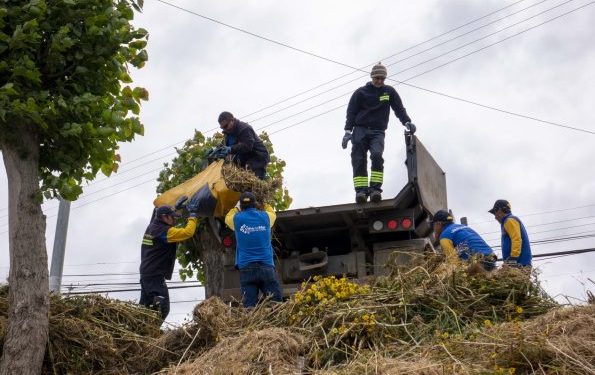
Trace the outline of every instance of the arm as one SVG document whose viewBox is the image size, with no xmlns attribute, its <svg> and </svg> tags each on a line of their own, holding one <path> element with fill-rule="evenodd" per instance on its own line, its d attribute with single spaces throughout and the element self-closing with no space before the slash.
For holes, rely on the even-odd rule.
<svg viewBox="0 0 595 375">
<path fill-rule="evenodd" d="M 459 258 L 456 250 L 452 241 L 452 240 L 446 238 L 442 238 L 441 240 L 440 238 L 440 244 L 447 259 L 448 263 L 454 264 L 458 264 L 459 262 Z"/>
<path fill-rule="evenodd" d="M 408 122 L 412 122 L 406 111 L 402 103 L 402 101 L 395 89 L 391 96 L 391 99 L 390 104 L 395 114 L 403 125 L 404 125 Z"/>
<path fill-rule="evenodd" d="M 267 214 L 269 218 L 270 222 L 270 227 L 274 227 L 273 226 L 276 220 L 276 214 L 273 208 L 268 204 L 264 204 L 264 210 Z"/>
<path fill-rule="evenodd" d="M 359 89 L 353 93 L 348 105 L 346 122 L 344 130 L 351 131 L 355 125 L 355 121 L 359 108 L 359 102 L 358 97 Z"/>
<path fill-rule="evenodd" d="M 239 209 L 237 207 L 233 207 L 226 215 L 225 220 L 226 225 L 231 229 L 235 231 L 234 224 L 234 219 L 235 215 L 239 212 Z"/>
<path fill-rule="evenodd" d="M 250 128 L 246 128 L 238 134 L 237 139 L 237 143 L 232 146 L 230 152 L 233 154 L 250 152 L 253 148 L 256 140 L 255 138 L 255 134 Z"/>
<path fill-rule="evenodd" d="M 506 220 L 504 224 L 504 228 L 511 240 L 511 253 L 510 257 L 515 258 L 519 257 L 521 254 L 522 239 L 521 236 L 520 223 L 512 217 Z"/>
<path fill-rule="evenodd" d="M 169 228 L 166 234 L 166 242 L 170 243 L 179 242 L 186 240 L 190 238 L 194 235 L 197 225 L 198 219 L 195 217 L 190 217 L 185 227 L 181 228 L 173 227 Z"/>
</svg>

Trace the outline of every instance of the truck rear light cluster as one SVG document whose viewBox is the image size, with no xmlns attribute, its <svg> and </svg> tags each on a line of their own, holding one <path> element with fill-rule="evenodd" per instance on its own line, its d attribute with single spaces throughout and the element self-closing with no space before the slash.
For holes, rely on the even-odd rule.
<svg viewBox="0 0 595 375">
<path fill-rule="evenodd" d="M 227 248 L 231 247 L 233 244 L 233 240 L 230 235 L 226 236 L 222 239 L 222 244 Z"/>
<path fill-rule="evenodd" d="M 385 220 L 375 220 L 372 224 L 372 229 L 375 231 L 384 231 L 405 230 L 409 230 L 413 227 L 413 222 L 411 218 L 405 217 L 407 218 L 397 218 Z"/>
</svg>

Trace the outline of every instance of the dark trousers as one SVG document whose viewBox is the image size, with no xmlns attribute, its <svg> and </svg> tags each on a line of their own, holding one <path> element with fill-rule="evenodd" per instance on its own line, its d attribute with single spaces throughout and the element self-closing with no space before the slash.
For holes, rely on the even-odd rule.
<svg viewBox="0 0 595 375">
<path fill-rule="evenodd" d="M 356 192 L 368 192 L 367 153 L 370 152 L 371 167 L 371 174 L 369 188 L 382 191 L 384 159 L 383 158 L 385 131 L 383 130 L 370 129 L 365 127 L 355 126 L 352 132 L 352 146 L 351 157 L 353 172 L 354 185 Z"/>
<path fill-rule="evenodd" d="M 276 277 L 275 269 L 269 265 L 258 263 L 249 263 L 246 267 L 239 270 L 240 274 L 240 285 L 243 298 L 243 307 L 250 308 L 256 306 L 258 300 L 259 292 L 261 292 L 265 295 L 271 295 L 273 301 L 282 302 L 282 294 L 281 289 Z"/>
<path fill-rule="evenodd" d="M 141 276 L 140 282 L 141 286 L 141 292 L 139 304 L 143 305 L 148 308 L 157 309 L 161 312 L 162 319 L 165 320 L 170 310 L 170 300 L 167 285 L 163 276 L 153 276 L 145 277 Z"/>
</svg>

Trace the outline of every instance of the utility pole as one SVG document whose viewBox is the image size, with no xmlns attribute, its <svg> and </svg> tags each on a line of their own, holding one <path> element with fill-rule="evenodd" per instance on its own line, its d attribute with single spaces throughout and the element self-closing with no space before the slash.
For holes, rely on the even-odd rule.
<svg viewBox="0 0 595 375">
<path fill-rule="evenodd" d="M 49 282 L 50 292 L 60 293 L 62 275 L 63 271 L 64 258 L 66 241 L 70 209 L 71 202 L 62 198 L 59 198 L 59 208 L 56 226 L 55 235 L 51 265 Z"/>
</svg>

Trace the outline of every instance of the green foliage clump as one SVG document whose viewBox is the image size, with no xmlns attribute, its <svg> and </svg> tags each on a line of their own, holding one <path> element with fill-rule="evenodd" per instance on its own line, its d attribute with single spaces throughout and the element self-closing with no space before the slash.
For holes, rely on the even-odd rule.
<svg viewBox="0 0 595 375">
<path fill-rule="evenodd" d="M 19 143 L 18 135 L 25 130 L 35 134 L 40 146 L 39 175 L 42 193 L 48 198 L 58 195 L 70 200 L 76 199 L 82 192 L 81 183 L 85 180 L 92 180 L 100 170 L 106 176 L 117 170 L 120 158 L 117 153 L 118 142 L 131 140 L 145 132 L 138 117 L 141 102 L 148 99 L 148 90 L 131 86 L 130 67 L 142 68 L 148 59 L 146 48 L 148 32 L 131 24 L 135 9 L 139 11 L 143 0 L 58 0 L 54 1 L 40 0 L 19 1 L 15 0 L 0 0 L 0 147 Z M 22 149 L 23 154 L 31 151 Z"/>
</svg>

